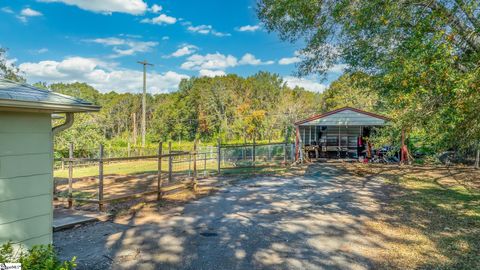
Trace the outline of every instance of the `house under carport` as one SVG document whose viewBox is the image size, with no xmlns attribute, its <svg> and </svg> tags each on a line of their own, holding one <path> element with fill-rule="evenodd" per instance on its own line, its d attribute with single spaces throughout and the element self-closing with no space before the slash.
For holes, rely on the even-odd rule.
<svg viewBox="0 0 480 270">
<path fill-rule="evenodd" d="M 296 153 L 296 160 L 302 160 L 312 158 L 348 158 L 357 159 L 370 154 L 370 145 L 366 140 L 376 128 L 384 126 L 388 124 L 389 118 L 381 115 L 349 107 L 343 108 L 313 116 L 295 123 L 296 133 L 296 139 L 295 143 Z"/>
</svg>

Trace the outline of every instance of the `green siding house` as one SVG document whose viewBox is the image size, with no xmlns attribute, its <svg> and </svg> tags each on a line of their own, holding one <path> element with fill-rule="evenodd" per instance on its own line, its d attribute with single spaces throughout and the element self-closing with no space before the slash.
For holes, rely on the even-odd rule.
<svg viewBox="0 0 480 270">
<path fill-rule="evenodd" d="M 99 107 L 85 101 L 53 92 L 36 88 L 26 85 L 0 79 L 0 244 L 9 241 L 22 244 L 28 247 L 37 244 L 52 244 L 52 224 L 53 158 L 53 137 L 55 133 L 67 128 L 73 124 L 73 113 L 99 111 Z M 52 128 L 52 113 L 66 113 L 65 123 Z"/>
</svg>

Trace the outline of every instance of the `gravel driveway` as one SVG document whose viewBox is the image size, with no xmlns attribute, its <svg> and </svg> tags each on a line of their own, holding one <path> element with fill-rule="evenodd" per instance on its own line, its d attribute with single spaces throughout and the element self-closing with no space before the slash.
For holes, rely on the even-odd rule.
<svg viewBox="0 0 480 270">
<path fill-rule="evenodd" d="M 350 175 L 334 164 L 320 164 L 310 166 L 302 173 L 280 176 L 258 176 L 225 183 L 216 194 L 165 211 L 141 211 L 129 218 L 120 218 L 112 222 L 101 222 L 55 233 L 54 238 L 55 245 L 64 259 L 75 255 L 80 269 L 309 269 L 368 269 L 373 267 L 367 249 L 379 243 L 364 233 L 367 221 L 374 219 L 384 200 L 382 181 L 374 178 L 366 178 Z"/>
</svg>

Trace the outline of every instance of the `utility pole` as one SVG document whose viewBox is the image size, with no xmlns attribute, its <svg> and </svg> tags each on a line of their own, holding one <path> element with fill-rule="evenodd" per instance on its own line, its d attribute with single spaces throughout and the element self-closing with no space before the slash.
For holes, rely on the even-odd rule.
<svg viewBox="0 0 480 270">
<path fill-rule="evenodd" d="M 145 146 L 146 126 L 146 69 L 147 65 L 152 66 L 154 65 L 150 63 L 149 63 L 145 60 L 143 61 L 138 61 L 136 62 L 143 65 L 143 87 L 142 106 L 142 120 L 141 124 L 142 140 L 142 148 L 146 147 Z"/>
</svg>

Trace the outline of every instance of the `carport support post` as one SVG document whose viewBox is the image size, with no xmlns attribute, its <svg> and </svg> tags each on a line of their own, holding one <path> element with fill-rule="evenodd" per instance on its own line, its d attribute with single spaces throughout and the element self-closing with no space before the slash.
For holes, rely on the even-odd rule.
<svg viewBox="0 0 480 270">
<path fill-rule="evenodd" d="M 217 145 L 217 173 L 220 174 L 221 170 L 221 138 L 218 138 Z"/>
<path fill-rule="evenodd" d="M 103 190 L 104 192 L 103 183 L 104 185 L 103 180 L 104 175 L 103 168 L 104 170 L 103 165 L 104 148 L 103 144 L 100 144 L 99 159 L 99 190 L 98 194 L 99 206 L 99 210 L 103 212 L 104 208 L 103 201 L 104 197 Z"/>
<path fill-rule="evenodd" d="M 70 143 L 69 148 L 69 160 L 68 165 L 69 163 L 68 173 L 69 177 L 68 178 L 68 208 L 72 208 L 73 204 L 73 161 L 72 162 L 73 156 L 73 151 L 74 147 L 73 143 Z"/>
<path fill-rule="evenodd" d="M 168 182 L 169 184 L 172 183 L 172 158 L 173 160 L 172 153 L 172 142 L 170 141 L 168 145 L 168 151 L 169 155 L 168 160 Z"/>
<path fill-rule="evenodd" d="M 163 144 L 160 140 L 158 150 L 158 166 L 157 185 L 157 200 L 160 200 L 162 197 L 162 187 L 163 183 L 161 175 L 162 165 L 162 148 Z"/>
</svg>

